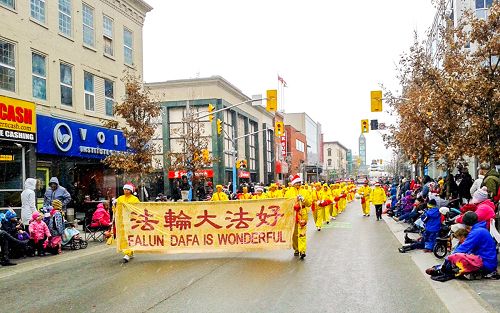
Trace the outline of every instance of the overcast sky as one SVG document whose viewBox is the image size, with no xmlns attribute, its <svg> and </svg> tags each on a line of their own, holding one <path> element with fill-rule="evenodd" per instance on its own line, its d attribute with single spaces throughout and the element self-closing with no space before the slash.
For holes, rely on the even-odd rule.
<svg viewBox="0 0 500 313">
<path fill-rule="evenodd" d="M 245 1 L 223 0 L 182 0 L 178 1 L 146 0 L 155 9 L 147 15 L 144 30 L 144 75 L 147 82 L 221 75 L 249 96 L 278 88 L 277 73 L 281 75 L 289 86 L 285 90 L 285 112 L 304 112 L 322 124 L 325 141 L 339 141 L 357 154 L 361 118 L 387 120 L 386 113 L 370 113 L 369 91 L 379 89 L 380 82 L 392 88 L 397 88 L 395 67 L 401 53 L 407 50 L 412 43 L 414 30 L 423 36 L 432 23 L 435 12 L 430 0 L 392 0 L 330 1 L 261 0 Z M 367 135 L 367 160 L 382 158 L 389 161 L 391 154 L 385 149 L 380 135 L 376 130 Z"/>
</svg>

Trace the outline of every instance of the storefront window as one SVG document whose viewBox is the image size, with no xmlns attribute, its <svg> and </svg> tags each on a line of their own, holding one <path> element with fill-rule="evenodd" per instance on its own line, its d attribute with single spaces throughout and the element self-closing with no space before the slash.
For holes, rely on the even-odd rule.
<svg viewBox="0 0 500 313">
<path fill-rule="evenodd" d="M 23 184 L 23 177 L 22 172 L 23 168 L 22 159 L 22 147 L 6 145 L 0 145 L 0 207 L 18 207 L 21 205 L 20 194 L 22 192 Z"/>
</svg>

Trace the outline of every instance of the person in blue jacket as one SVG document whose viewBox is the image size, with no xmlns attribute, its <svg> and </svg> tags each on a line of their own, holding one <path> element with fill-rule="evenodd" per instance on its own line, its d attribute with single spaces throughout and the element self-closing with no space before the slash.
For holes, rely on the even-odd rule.
<svg viewBox="0 0 500 313">
<path fill-rule="evenodd" d="M 424 249 L 425 252 L 432 252 L 441 226 L 441 215 L 437 206 L 435 199 L 431 199 L 427 205 L 428 209 L 422 214 L 421 218 L 424 223 L 425 230 L 422 237 L 415 241 L 398 249 L 399 252 L 404 253 L 416 249 Z"/>
<path fill-rule="evenodd" d="M 483 275 L 496 274 L 498 263 L 496 245 L 494 240 L 486 228 L 486 221 L 478 222 L 478 215 L 474 212 L 470 211 L 465 214 L 462 220 L 469 232 L 464 242 L 458 246 L 452 254 L 448 256 L 443 265 L 430 268 L 425 271 L 432 276 L 431 279 L 443 282 L 468 273 L 480 272 Z"/>
</svg>

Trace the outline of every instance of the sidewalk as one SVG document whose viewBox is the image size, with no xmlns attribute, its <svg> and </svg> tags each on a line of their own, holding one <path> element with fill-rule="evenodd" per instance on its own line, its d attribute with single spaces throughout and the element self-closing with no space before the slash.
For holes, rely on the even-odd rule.
<svg viewBox="0 0 500 313">
<path fill-rule="evenodd" d="M 446 306 L 450 313 L 459 312 L 472 312 L 476 313 L 485 312 L 500 312 L 500 282 L 497 280 L 484 280 L 472 281 L 452 280 L 444 283 L 433 281 L 425 272 L 426 269 L 434 265 L 442 263 L 444 261 L 436 258 L 432 253 L 425 253 L 421 251 L 412 251 L 398 256 L 401 257 L 410 257 L 420 270 L 424 276 L 428 277 L 428 282 Z M 404 245 L 404 230 L 409 225 L 402 223 L 398 223 L 386 215 L 382 215 L 384 220 L 398 241 Z"/>
<path fill-rule="evenodd" d="M 29 257 L 18 259 L 12 259 L 12 262 L 16 263 L 16 266 L 0 266 L 0 280 L 10 276 L 26 272 L 45 267 L 80 258 L 103 252 L 114 248 L 116 246 L 108 246 L 105 242 L 89 241 L 86 249 L 75 250 L 63 249 L 62 254 L 56 255 L 47 254 L 45 257 Z"/>
</svg>

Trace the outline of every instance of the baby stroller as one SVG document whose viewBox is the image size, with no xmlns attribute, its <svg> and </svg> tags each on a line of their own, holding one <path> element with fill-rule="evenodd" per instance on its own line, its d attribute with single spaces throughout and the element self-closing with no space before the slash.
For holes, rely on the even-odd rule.
<svg viewBox="0 0 500 313">
<path fill-rule="evenodd" d="M 80 235 L 80 232 L 71 224 L 69 224 L 69 226 L 65 228 L 64 233 L 62 237 L 62 247 L 67 248 L 73 250 L 85 249 L 88 245 L 87 241 L 83 239 Z"/>
</svg>

